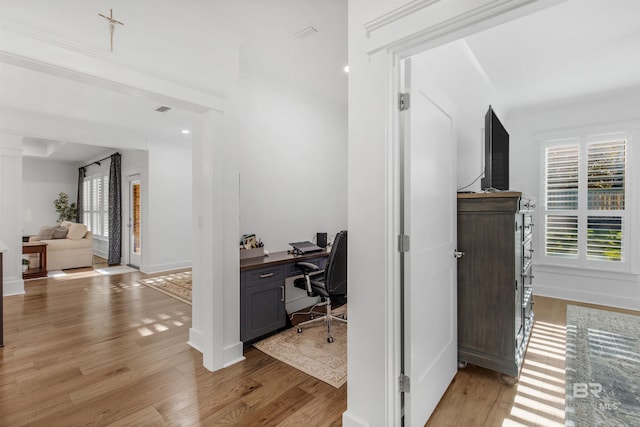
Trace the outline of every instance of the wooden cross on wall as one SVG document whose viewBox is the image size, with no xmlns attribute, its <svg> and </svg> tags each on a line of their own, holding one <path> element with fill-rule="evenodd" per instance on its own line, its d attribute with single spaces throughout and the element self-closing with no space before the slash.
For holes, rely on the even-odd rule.
<svg viewBox="0 0 640 427">
<path fill-rule="evenodd" d="M 98 14 L 102 17 L 109 21 L 110 33 L 110 49 L 112 53 L 113 51 L 113 37 L 115 28 L 115 24 L 125 25 L 123 23 L 114 19 L 112 9 L 110 9 L 110 13 L 108 17 L 100 13 Z"/>
</svg>

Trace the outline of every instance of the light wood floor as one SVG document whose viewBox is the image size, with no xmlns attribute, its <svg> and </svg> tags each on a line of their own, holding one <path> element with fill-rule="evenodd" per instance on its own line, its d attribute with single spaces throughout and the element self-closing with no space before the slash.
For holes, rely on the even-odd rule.
<svg viewBox="0 0 640 427">
<path fill-rule="evenodd" d="M 201 354 L 186 344 L 191 323 L 191 306 L 138 283 L 138 279 L 150 276 L 137 273 L 103 276 L 86 269 L 59 279 L 38 279 L 25 282 L 26 295 L 4 297 L 5 346 L 0 352 L 0 426 L 78 426 L 82 425 L 139 426 L 182 426 L 226 424 L 248 426 L 277 425 L 341 425 L 341 414 L 346 410 L 346 386 L 336 389 L 254 349 L 246 351 L 246 360 L 221 371 L 212 373 L 203 368 Z"/>
<path fill-rule="evenodd" d="M 517 384 L 513 379 L 482 368 L 471 366 L 459 370 L 426 426 L 431 427 L 450 427 L 467 426 L 482 427 L 521 426 L 564 427 L 565 393 L 565 382 L 566 308 L 568 304 L 577 305 L 638 315 L 638 312 L 537 296 L 534 300 L 535 321 L 521 373 Z"/>
<path fill-rule="evenodd" d="M 4 297 L 5 348 L 0 350 L 0 426 L 77 426 L 81 425 L 142 426 L 243 425 L 337 426 L 341 424 L 341 415 L 346 409 L 346 386 L 336 389 L 253 349 L 244 352 L 247 360 L 212 374 L 203 368 L 201 354 L 186 345 L 190 323 L 190 306 L 137 283 L 138 279 L 151 276 L 138 273 L 109 276 L 98 275 L 88 268 L 60 278 L 25 281 L 26 295 Z M 508 386 L 500 376 L 484 369 L 469 367 L 460 370 L 426 426 L 562 426 L 564 410 L 564 332 L 566 301 L 537 297 L 536 302 L 536 323 L 519 384 Z"/>
</svg>

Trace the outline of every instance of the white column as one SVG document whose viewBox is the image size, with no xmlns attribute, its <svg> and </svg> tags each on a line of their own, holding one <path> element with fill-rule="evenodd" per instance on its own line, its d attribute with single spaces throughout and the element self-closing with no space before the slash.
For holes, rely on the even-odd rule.
<svg viewBox="0 0 640 427">
<path fill-rule="evenodd" d="M 239 274 L 238 231 L 239 227 L 238 212 L 238 178 L 235 166 L 233 143 L 228 140 L 230 134 L 222 113 L 212 110 L 203 114 L 194 129 L 193 140 L 193 248 L 193 292 L 192 325 L 189 344 L 203 352 L 203 363 L 208 370 L 215 371 L 243 359 L 242 344 L 239 340 Z"/>
<path fill-rule="evenodd" d="M 4 295 L 24 294 L 24 283 L 22 276 L 21 260 L 22 256 L 22 172 L 22 137 L 18 135 L 0 132 L 0 240 L 4 241 L 8 249 L 3 255 L 4 267 L 3 271 L 4 279 Z"/>
</svg>

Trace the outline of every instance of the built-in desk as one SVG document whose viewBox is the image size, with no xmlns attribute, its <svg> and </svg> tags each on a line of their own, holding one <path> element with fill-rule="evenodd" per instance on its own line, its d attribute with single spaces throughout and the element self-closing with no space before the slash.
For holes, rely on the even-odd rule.
<svg viewBox="0 0 640 427">
<path fill-rule="evenodd" d="M 300 271 L 295 267 L 295 263 L 302 261 L 314 263 L 322 269 L 326 264 L 330 251 L 324 251 L 301 255 L 292 255 L 285 251 L 271 253 L 267 256 L 240 260 L 240 339 L 246 344 L 283 328 L 287 325 L 287 314 L 285 308 L 285 278 L 301 275 Z"/>
</svg>

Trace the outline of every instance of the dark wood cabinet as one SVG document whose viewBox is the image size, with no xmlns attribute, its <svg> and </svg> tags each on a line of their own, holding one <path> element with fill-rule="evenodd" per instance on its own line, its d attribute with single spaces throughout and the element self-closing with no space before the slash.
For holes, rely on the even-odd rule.
<svg viewBox="0 0 640 427">
<path fill-rule="evenodd" d="M 321 253 L 315 253 L 299 256 L 294 256 L 285 252 L 272 253 L 268 256 L 252 259 L 241 260 L 240 287 L 240 338 L 246 346 L 261 338 L 285 328 L 287 324 L 287 315 L 285 307 L 285 278 L 301 275 L 301 271 L 296 268 L 295 263 L 299 261 L 305 261 L 318 265 L 321 270 L 325 267 L 330 253 L 326 250 Z"/>
<path fill-rule="evenodd" d="M 266 268 L 241 273 L 241 315 L 240 336 L 242 341 L 246 342 L 286 326 L 285 296 L 284 285 L 284 270 L 281 265 L 276 267 Z"/>
<path fill-rule="evenodd" d="M 532 303 L 532 270 L 531 263 L 533 251 L 532 243 L 533 229 L 532 214 L 536 204 L 533 200 L 519 192 L 498 192 L 500 193 L 458 194 L 458 250 L 465 253 L 458 263 L 458 361 L 490 369 L 515 377 L 519 375 L 534 317 Z"/>
</svg>

